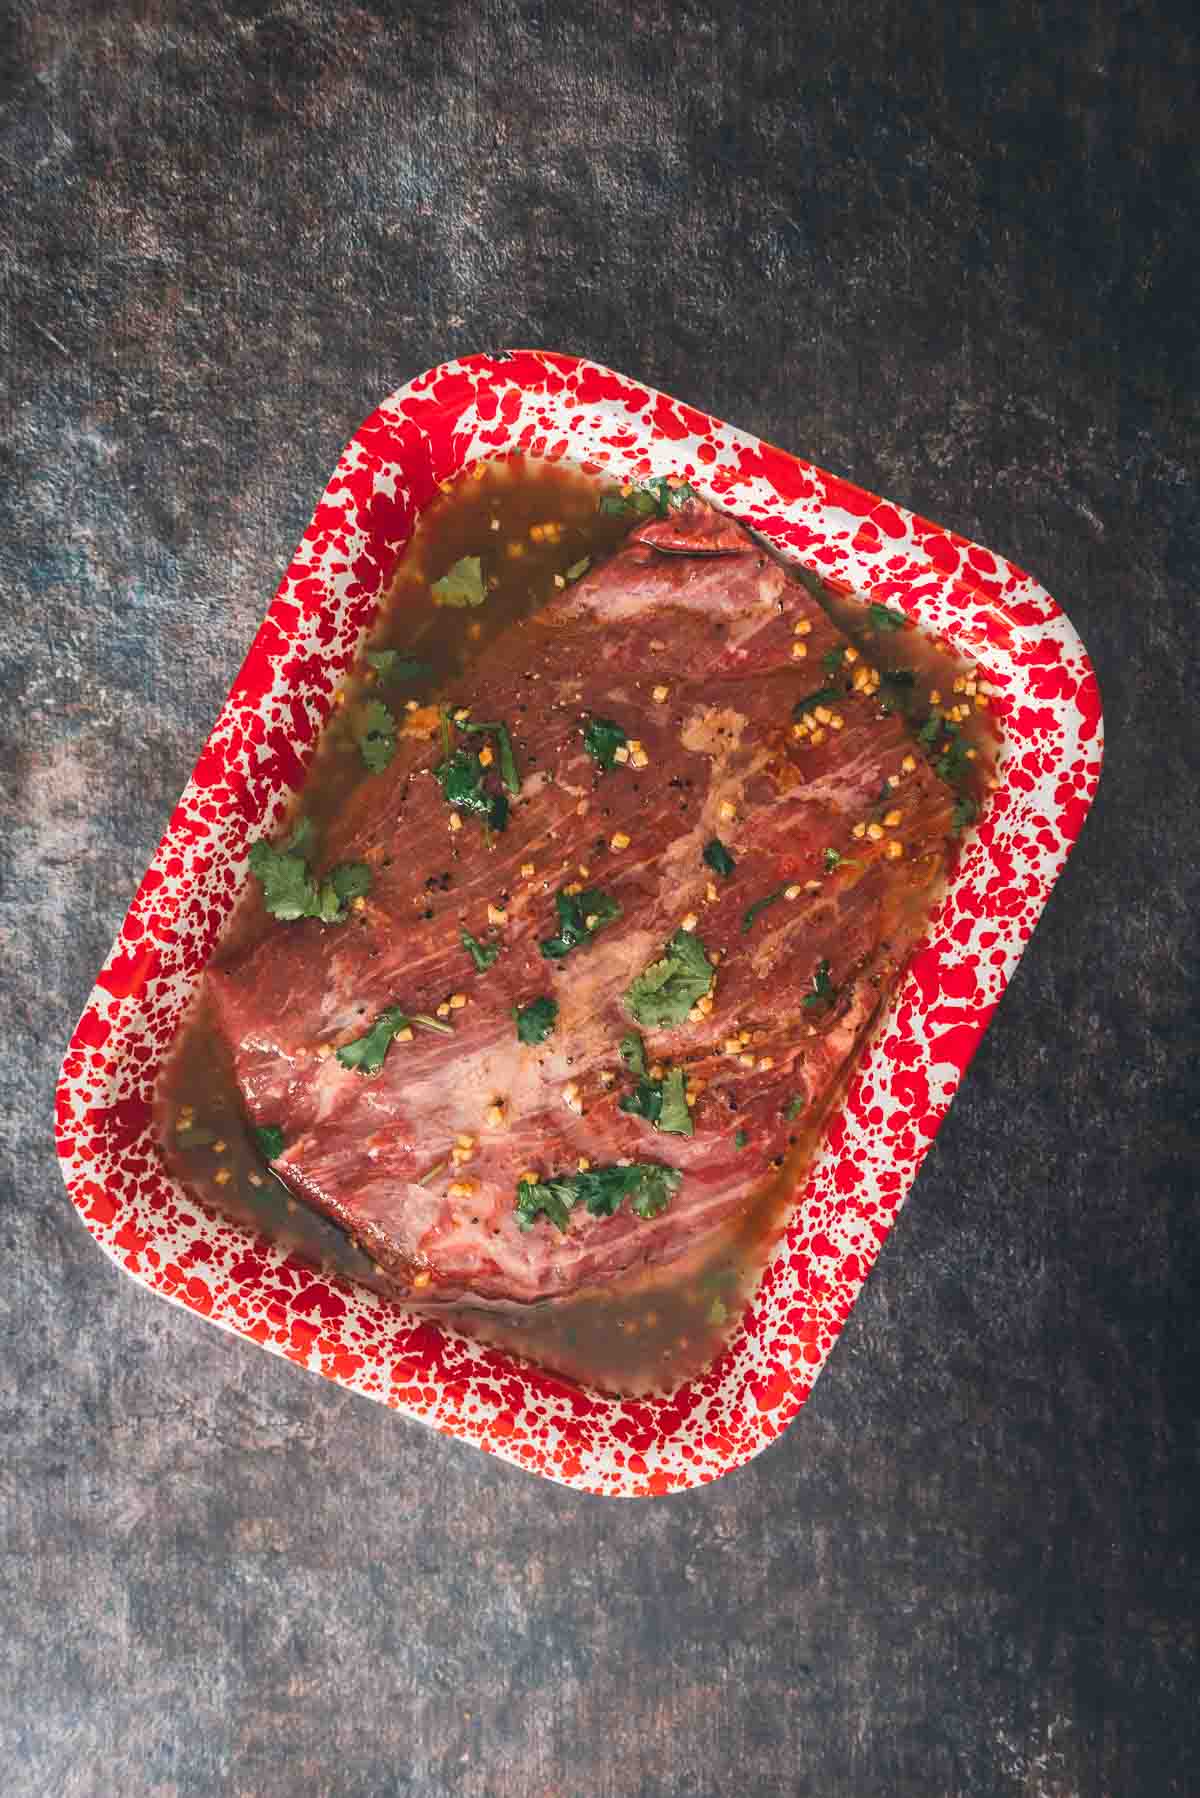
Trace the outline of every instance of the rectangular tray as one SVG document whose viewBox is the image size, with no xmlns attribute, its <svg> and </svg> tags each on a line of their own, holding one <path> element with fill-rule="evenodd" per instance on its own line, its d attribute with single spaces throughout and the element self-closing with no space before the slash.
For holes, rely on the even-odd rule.
<svg viewBox="0 0 1200 1798">
<path fill-rule="evenodd" d="M 997 555 L 645 385 L 570 355 L 528 351 L 467 357 L 429 370 L 388 398 L 349 441 L 235 681 L 71 1039 L 57 1086 L 56 1137 L 66 1186 L 87 1227 L 110 1258 L 144 1285 L 216 1324 L 380 1402 L 552 1480 L 602 1495 L 654 1496 L 704 1483 L 745 1462 L 784 1430 L 813 1388 L 1086 817 L 1100 774 L 1102 727 L 1098 687 L 1077 633 L 1031 577 Z M 152 1094 L 177 1024 L 246 880 L 248 846 L 280 822 L 306 771 L 336 690 L 374 619 L 404 545 L 437 486 L 477 460 L 518 451 L 625 478 L 677 473 L 787 554 L 867 598 L 901 609 L 984 670 L 1003 740 L 997 786 L 891 1005 L 866 1049 L 739 1331 L 711 1369 L 668 1397 L 619 1399 L 584 1390 L 323 1272 L 197 1202 L 167 1175 L 150 1130 Z"/>
</svg>

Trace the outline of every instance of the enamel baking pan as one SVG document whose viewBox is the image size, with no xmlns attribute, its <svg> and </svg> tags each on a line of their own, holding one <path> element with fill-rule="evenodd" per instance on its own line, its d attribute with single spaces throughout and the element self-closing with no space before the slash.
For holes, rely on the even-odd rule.
<svg viewBox="0 0 1200 1798">
<path fill-rule="evenodd" d="M 1100 774 L 1102 731 L 1098 686 L 1074 628 L 1033 578 L 997 555 L 641 383 L 566 354 L 520 352 L 469 357 L 429 370 L 388 398 L 348 442 L 215 724 L 70 1041 L 57 1087 L 56 1141 L 68 1192 L 95 1241 L 130 1277 L 202 1318 L 379 1402 L 547 1478 L 600 1495 L 656 1496 L 710 1481 L 756 1455 L 796 1417 L 832 1349 L 1086 817 Z M 248 846 L 279 823 L 302 780 L 339 682 L 353 661 L 420 513 L 439 485 L 480 459 L 521 451 L 623 478 L 678 473 L 789 556 L 867 598 L 902 610 L 981 669 L 1002 741 L 997 785 L 893 1001 L 862 1057 L 739 1331 L 709 1371 L 666 1398 L 619 1399 L 583 1390 L 321 1271 L 191 1199 L 167 1174 L 150 1129 L 152 1094 L 179 1019 L 246 881 Z"/>
</svg>

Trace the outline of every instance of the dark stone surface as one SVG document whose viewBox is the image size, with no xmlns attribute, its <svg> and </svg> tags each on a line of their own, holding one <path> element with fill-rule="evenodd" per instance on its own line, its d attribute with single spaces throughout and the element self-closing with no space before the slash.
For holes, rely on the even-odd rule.
<svg viewBox="0 0 1200 1798">
<path fill-rule="evenodd" d="M 5 985 L 0 1700 L 5 1798 L 251 1794 L 256 1798 L 791 1793 L 823 1798 L 1164 1798 L 1197 1790 L 1197 1316 L 1195 591 L 1200 568 L 1197 467 L 1196 41 L 1192 8 L 1160 5 L 613 4 L 131 5 L 44 3 L 11 11 L 3 34 L 0 247 Z M 50 1094 L 61 1047 L 224 691 L 345 436 L 392 386 L 450 353 L 508 342 L 580 350 L 640 375 L 1014 555 L 1059 595 L 1093 651 L 1105 694 L 1110 751 L 1098 808 L 813 1401 L 779 1446 L 711 1490 L 639 1507 L 572 1497 L 402 1422 L 153 1300 L 100 1257 L 64 1202 L 49 1142 Z"/>
</svg>

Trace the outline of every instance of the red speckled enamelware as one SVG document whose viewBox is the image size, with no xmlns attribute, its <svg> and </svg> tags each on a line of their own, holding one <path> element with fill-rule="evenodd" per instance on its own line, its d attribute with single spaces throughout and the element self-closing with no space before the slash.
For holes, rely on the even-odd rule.
<svg viewBox="0 0 1200 1798">
<path fill-rule="evenodd" d="M 234 684 L 70 1042 L 57 1089 L 57 1141 L 68 1191 L 103 1250 L 142 1284 L 270 1350 L 531 1471 L 583 1490 L 612 1495 L 658 1495 L 709 1481 L 754 1456 L 787 1426 L 807 1397 L 912 1182 L 1085 818 L 1099 779 L 1102 734 L 1098 686 L 1075 630 L 1036 581 L 997 555 L 635 381 L 565 354 L 526 352 L 467 358 L 430 370 L 392 396 L 359 429 L 344 452 Z M 998 784 L 890 1008 L 866 1050 L 739 1332 L 709 1371 L 668 1397 L 622 1400 L 579 1389 L 322 1272 L 203 1207 L 167 1176 L 150 1130 L 152 1092 L 179 1018 L 246 880 L 248 845 L 277 826 L 302 780 L 340 678 L 351 665 L 421 510 L 439 484 L 478 459 L 518 450 L 625 477 L 678 473 L 777 547 L 864 596 L 903 610 L 983 669 L 1003 738 Z"/>
</svg>

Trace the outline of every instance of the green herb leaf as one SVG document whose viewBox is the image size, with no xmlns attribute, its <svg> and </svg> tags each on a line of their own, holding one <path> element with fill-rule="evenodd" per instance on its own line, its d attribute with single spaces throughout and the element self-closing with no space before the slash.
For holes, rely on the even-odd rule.
<svg viewBox="0 0 1200 1798">
<path fill-rule="evenodd" d="M 315 883 L 309 872 L 302 848 L 309 832 L 302 826 L 282 849 L 262 840 L 256 842 L 249 851 L 249 868 L 262 885 L 264 903 L 268 911 L 278 919 L 288 921 L 316 915 L 317 895 Z"/>
<path fill-rule="evenodd" d="M 706 1316 L 708 1322 L 716 1326 L 723 1325 L 727 1320 L 729 1314 L 726 1306 L 719 1296 L 713 1299 Z"/>
<path fill-rule="evenodd" d="M 658 509 L 654 496 L 634 487 L 629 494 L 614 491 L 603 494 L 598 502 L 598 509 L 601 514 L 635 517 L 646 517 L 655 514 Z"/>
<path fill-rule="evenodd" d="M 841 668 L 845 653 L 845 648 L 836 646 L 824 653 L 822 657 L 822 664 L 829 673 L 836 673 Z"/>
<path fill-rule="evenodd" d="M 364 1035 L 341 1046 L 336 1052 L 336 1058 L 340 1065 L 368 1076 L 377 1074 L 382 1068 L 389 1047 L 395 1036 L 410 1026 L 412 1020 L 398 1007 L 391 1007 L 381 1012 Z"/>
<path fill-rule="evenodd" d="M 319 887 L 309 871 L 304 853 L 314 836 L 310 820 L 304 819 L 281 849 L 261 839 L 252 846 L 248 858 L 250 870 L 262 884 L 264 904 L 269 913 L 283 922 L 312 917 L 327 923 L 342 923 L 347 915 L 347 902 L 370 891 L 370 870 L 364 863 L 340 863 Z"/>
<path fill-rule="evenodd" d="M 799 722 L 805 713 L 813 709 L 817 706 L 840 697 L 838 690 L 832 687 L 823 687 L 795 703 L 792 713 L 793 721 Z"/>
<path fill-rule="evenodd" d="M 587 572 L 591 565 L 591 556 L 584 556 L 569 566 L 565 572 L 565 578 L 569 584 L 579 580 Z"/>
<path fill-rule="evenodd" d="M 956 735 L 950 739 L 943 752 L 934 762 L 935 771 L 941 779 L 953 786 L 958 786 L 965 781 L 971 771 L 971 762 L 967 755 L 964 743 Z"/>
<path fill-rule="evenodd" d="M 661 1113 L 663 1100 L 663 1083 L 644 1078 L 638 1081 L 632 1092 L 623 1095 L 618 1102 L 618 1108 L 627 1114 L 643 1118 L 652 1124 L 656 1124 Z"/>
<path fill-rule="evenodd" d="M 665 477 L 652 477 L 626 494 L 619 491 L 611 491 L 601 496 L 598 507 L 602 513 L 635 517 L 646 517 L 654 515 L 664 519 L 673 507 L 681 506 L 688 498 L 695 497 L 694 489 L 685 482 L 671 487 Z"/>
<path fill-rule="evenodd" d="M 584 746 L 603 771 L 610 771 L 614 765 L 617 749 L 625 746 L 629 739 L 622 728 L 610 719 L 591 717 L 583 729 Z"/>
<path fill-rule="evenodd" d="M 432 584 L 431 591 L 435 605 L 460 608 L 477 607 L 484 603 L 486 593 L 480 556 L 466 556 L 457 561 L 446 574 Z"/>
<path fill-rule="evenodd" d="M 753 903 L 744 913 L 741 925 L 741 931 L 744 935 L 749 932 L 759 915 L 763 910 L 779 901 L 787 891 L 787 886 L 782 886 Z"/>
<path fill-rule="evenodd" d="M 561 959 L 578 947 L 590 945 L 598 931 L 621 916 L 621 908 L 616 900 L 599 889 L 588 888 L 577 894 L 569 894 L 562 890 L 555 895 L 555 906 L 559 924 L 558 934 L 539 943 L 541 954 L 549 960 Z"/>
<path fill-rule="evenodd" d="M 938 713 L 933 711 L 917 733 L 917 739 L 924 747 L 930 747 L 936 740 L 943 727 L 944 721 Z"/>
<path fill-rule="evenodd" d="M 976 801 L 972 797 L 964 796 L 955 805 L 952 815 L 952 828 L 956 834 L 960 832 L 977 818 L 979 809 Z"/>
<path fill-rule="evenodd" d="M 899 631 L 907 628 L 907 619 L 901 614 L 897 614 L 881 604 L 873 603 L 867 607 L 867 615 L 874 631 Z"/>
<path fill-rule="evenodd" d="M 396 721 L 390 709 L 380 701 L 370 701 L 362 709 L 355 734 L 363 761 L 371 772 L 380 772 L 389 765 L 394 755 L 396 742 Z"/>
<path fill-rule="evenodd" d="M 666 1209 L 683 1179 L 678 1169 L 651 1163 L 634 1163 L 628 1166 L 605 1166 L 539 1182 L 522 1181 L 517 1188 L 515 1208 L 517 1222 L 524 1231 L 530 1229 L 543 1215 L 561 1231 L 567 1228 L 571 1211 L 579 1202 L 595 1217 L 612 1217 L 627 1197 L 634 1214 L 647 1221 Z"/>
<path fill-rule="evenodd" d="M 504 786 L 513 795 L 519 794 L 521 785 L 517 770 L 509 732 L 506 726 L 500 722 L 480 723 L 468 721 L 459 726 L 465 732 L 495 733 L 498 742 L 501 778 Z"/>
<path fill-rule="evenodd" d="M 881 670 L 880 678 L 883 685 L 895 688 L 910 688 L 915 684 L 916 676 L 915 671 L 908 669 Z"/>
<path fill-rule="evenodd" d="M 841 854 L 835 847 L 827 847 L 823 853 L 824 870 L 828 873 L 834 872 L 842 860 Z"/>
<path fill-rule="evenodd" d="M 471 957 L 478 972 L 485 972 L 493 966 L 500 954 L 500 945 L 486 945 L 482 943 L 464 927 L 460 927 L 460 941 Z"/>
<path fill-rule="evenodd" d="M 377 671 L 383 681 L 399 683 L 427 679 L 433 676 L 435 671 L 432 664 L 407 656 L 394 648 L 380 651 L 367 651 L 366 658 L 368 664 Z"/>
<path fill-rule="evenodd" d="M 645 1078 L 647 1070 L 644 1043 L 640 1035 L 630 1034 L 622 1039 L 619 1052 L 622 1060 L 628 1069 L 636 1076 Z"/>
<path fill-rule="evenodd" d="M 682 1023 L 699 998 L 709 991 L 714 971 L 703 945 L 694 933 L 679 929 L 665 946 L 663 958 L 646 968 L 631 984 L 624 996 L 624 1003 L 631 1016 L 645 1028 L 667 1027 Z"/>
<path fill-rule="evenodd" d="M 734 1140 L 735 1147 L 740 1150 L 745 1148 L 749 1141 L 749 1136 L 747 1131 L 743 1128 L 739 1128 L 735 1133 Z"/>
<path fill-rule="evenodd" d="M 694 1132 L 693 1120 L 686 1099 L 686 1080 L 682 1068 L 668 1070 L 663 1079 L 640 1078 L 633 1091 L 617 1101 L 620 1109 L 628 1114 L 641 1117 L 663 1132 L 691 1136 Z M 625 1038 L 626 1043 L 640 1044 L 640 1038 Z"/>
<path fill-rule="evenodd" d="M 457 749 L 433 770 L 447 802 L 453 809 L 472 813 L 482 818 L 485 825 L 500 831 L 506 828 L 508 816 L 508 802 L 503 794 L 489 792 L 484 784 L 486 772 L 473 752 Z"/>
<path fill-rule="evenodd" d="M 838 995 L 829 978 L 830 965 L 827 959 L 821 959 L 813 975 L 813 990 L 804 996 L 802 1003 L 805 1008 L 811 1010 L 831 1006 Z"/>
<path fill-rule="evenodd" d="M 546 996 L 540 996 L 521 1008 L 513 1006 L 512 1012 L 519 1041 L 529 1045 L 537 1045 L 545 1041 L 555 1027 L 560 1009 L 556 1001 Z"/>
<path fill-rule="evenodd" d="M 800 1095 L 794 1095 L 785 1107 L 783 1113 L 784 1118 L 789 1121 L 793 1121 L 805 1109 L 805 1099 Z"/>
<path fill-rule="evenodd" d="M 257 1145 L 265 1160 L 269 1162 L 277 1159 L 284 1153 L 285 1141 L 283 1129 L 276 1125 L 254 1127 L 253 1134 Z"/>
<path fill-rule="evenodd" d="M 694 1132 L 693 1120 L 686 1101 L 686 1082 L 683 1068 L 670 1069 L 661 1083 L 661 1106 L 655 1126 L 662 1132 L 691 1136 Z"/>
<path fill-rule="evenodd" d="M 702 853 L 702 861 L 715 872 L 724 877 L 732 875 L 736 865 L 735 859 L 720 839 L 714 838 L 707 844 Z"/>
</svg>

